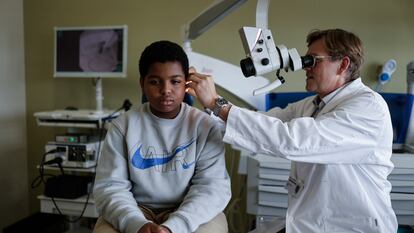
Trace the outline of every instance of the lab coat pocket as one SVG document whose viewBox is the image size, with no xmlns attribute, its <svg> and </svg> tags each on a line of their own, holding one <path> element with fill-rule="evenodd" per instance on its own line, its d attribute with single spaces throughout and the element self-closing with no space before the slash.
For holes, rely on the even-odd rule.
<svg viewBox="0 0 414 233">
<path fill-rule="evenodd" d="M 343 233 L 348 232 L 371 233 L 375 233 L 380 232 L 378 225 L 378 220 L 372 217 L 358 216 L 336 216 L 334 217 L 324 217 L 322 221 L 323 222 L 324 232 L 339 232 Z"/>
</svg>

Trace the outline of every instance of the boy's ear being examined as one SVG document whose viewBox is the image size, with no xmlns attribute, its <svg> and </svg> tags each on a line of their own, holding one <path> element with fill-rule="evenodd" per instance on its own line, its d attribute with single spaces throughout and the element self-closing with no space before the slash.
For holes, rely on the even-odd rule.
<svg viewBox="0 0 414 233">
<path fill-rule="evenodd" d="M 140 84 L 141 90 L 143 88 L 144 84 L 144 78 L 140 77 Z"/>
</svg>

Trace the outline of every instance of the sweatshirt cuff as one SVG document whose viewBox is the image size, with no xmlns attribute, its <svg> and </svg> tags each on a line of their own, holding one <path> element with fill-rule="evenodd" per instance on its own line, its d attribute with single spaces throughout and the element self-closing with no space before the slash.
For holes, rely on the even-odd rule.
<svg viewBox="0 0 414 233">
<path fill-rule="evenodd" d="M 133 217 L 133 218 L 128 219 L 126 222 L 125 233 L 137 233 L 140 228 L 147 223 L 151 221 L 145 220 L 147 219 L 141 220 L 143 219 Z"/>
<path fill-rule="evenodd" d="M 192 232 L 192 231 L 186 221 L 181 217 L 177 215 L 170 215 L 170 217 L 162 224 L 161 225 L 168 227 L 172 233 L 187 232 Z"/>
</svg>

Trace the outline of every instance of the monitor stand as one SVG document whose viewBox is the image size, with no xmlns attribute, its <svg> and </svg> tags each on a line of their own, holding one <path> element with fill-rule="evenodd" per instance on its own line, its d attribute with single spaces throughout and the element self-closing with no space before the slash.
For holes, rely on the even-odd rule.
<svg viewBox="0 0 414 233">
<path fill-rule="evenodd" d="M 102 82 L 102 78 L 98 77 L 97 79 L 96 77 L 95 88 L 96 106 L 96 114 L 99 115 L 101 113 L 103 113 L 103 97 Z"/>
</svg>

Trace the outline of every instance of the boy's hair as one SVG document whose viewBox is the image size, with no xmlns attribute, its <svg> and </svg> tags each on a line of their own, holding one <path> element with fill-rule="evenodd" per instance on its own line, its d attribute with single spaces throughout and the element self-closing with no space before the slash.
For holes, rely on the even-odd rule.
<svg viewBox="0 0 414 233">
<path fill-rule="evenodd" d="M 180 63 L 186 78 L 188 77 L 189 73 L 189 65 L 188 58 L 182 47 L 175 43 L 170 41 L 163 40 L 154 42 L 145 48 L 141 55 L 139 62 L 139 68 L 140 78 L 143 79 L 148 73 L 150 66 L 154 63 L 158 62 L 162 63 L 169 62 L 174 62 L 176 61 Z"/>
</svg>

